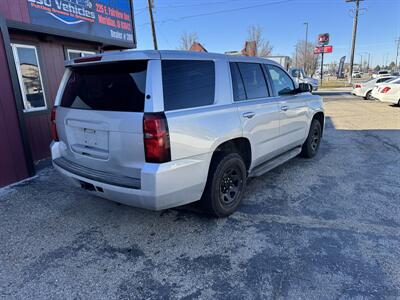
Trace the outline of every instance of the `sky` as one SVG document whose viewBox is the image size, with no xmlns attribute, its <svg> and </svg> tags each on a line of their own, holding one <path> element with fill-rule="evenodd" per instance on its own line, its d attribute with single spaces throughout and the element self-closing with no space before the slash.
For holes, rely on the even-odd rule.
<svg viewBox="0 0 400 300">
<path fill-rule="evenodd" d="M 350 53 L 355 3 L 348 3 L 344 0 L 190 0 L 154 0 L 154 15 L 159 49 L 178 49 L 180 36 L 185 32 L 189 33 L 196 32 L 200 41 L 209 52 L 223 53 L 230 50 L 242 50 L 249 26 L 258 25 L 263 28 L 265 39 L 269 40 L 273 47 L 273 55 L 285 55 L 292 56 L 296 42 L 305 38 L 305 22 L 309 22 L 309 41 L 315 42 L 319 33 L 330 33 L 330 45 L 333 45 L 333 53 L 325 55 L 325 63 L 338 62 L 341 56 L 346 55 L 348 62 Z M 364 60 L 371 54 L 371 65 L 381 65 L 387 61 L 394 61 L 396 56 L 396 39 L 400 38 L 400 0 L 365 0 L 360 3 L 360 12 L 357 38 L 355 62 L 359 64 L 362 55 Z M 134 0 L 135 21 L 138 49 L 153 49 L 152 37 L 147 6 L 147 0 Z"/>
</svg>

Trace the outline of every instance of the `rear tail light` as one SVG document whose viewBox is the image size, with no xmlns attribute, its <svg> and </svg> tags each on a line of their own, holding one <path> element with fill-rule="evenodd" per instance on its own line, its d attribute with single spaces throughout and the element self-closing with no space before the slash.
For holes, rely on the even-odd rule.
<svg viewBox="0 0 400 300">
<path fill-rule="evenodd" d="M 56 116 L 57 108 L 58 107 L 54 106 L 51 111 L 51 135 L 53 140 L 55 141 L 59 141 L 58 132 L 57 134 L 56 120 Z"/>
<path fill-rule="evenodd" d="M 355 84 L 354 88 L 361 88 L 361 85 L 359 84 Z"/>
<path fill-rule="evenodd" d="M 392 89 L 389 87 L 384 87 L 381 91 L 381 93 L 386 93 Z"/>
<path fill-rule="evenodd" d="M 167 121 L 164 113 L 145 113 L 143 120 L 144 145 L 145 149 L 145 154 L 146 162 L 155 163 L 162 163 L 167 162 L 171 160 L 170 141 Z"/>
</svg>

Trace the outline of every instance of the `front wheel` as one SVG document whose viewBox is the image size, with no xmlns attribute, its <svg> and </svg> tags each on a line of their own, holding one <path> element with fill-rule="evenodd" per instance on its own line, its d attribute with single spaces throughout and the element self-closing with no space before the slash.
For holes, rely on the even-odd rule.
<svg viewBox="0 0 400 300">
<path fill-rule="evenodd" d="M 311 124 L 309 133 L 307 138 L 305 142 L 302 147 L 302 150 L 300 154 L 301 156 L 306 158 L 310 158 L 314 157 L 317 153 L 319 149 L 320 144 L 322 135 L 322 127 L 320 122 L 316 119 L 314 119 Z"/>
<path fill-rule="evenodd" d="M 217 153 L 212 162 L 210 168 L 206 186 L 201 199 L 201 205 L 204 211 L 217 217 L 225 217 L 230 215 L 237 209 L 241 202 L 243 195 L 243 191 L 245 187 L 247 174 L 245 164 L 242 157 L 237 153 L 232 153 L 225 155 L 222 153 Z"/>
</svg>

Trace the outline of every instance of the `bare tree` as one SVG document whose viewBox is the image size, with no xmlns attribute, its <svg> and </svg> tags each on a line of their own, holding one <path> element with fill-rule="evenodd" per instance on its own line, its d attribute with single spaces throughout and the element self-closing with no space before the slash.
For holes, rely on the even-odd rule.
<svg viewBox="0 0 400 300">
<path fill-rule="evenodd" d="M 306 48 L 306 44 L 305 40 L 302 40 L 298 41 L 295 47 L 295 51 L 292 58 L 293 63 L 294 67 L 303 68 L 305 64 L 307 66 L 305 72 L 307 74 L 311 76 L 315 74 L 316 71 L 319 64 L 319 61 L 320 55 L 318 55 L 314 54 L 314 49 L 316 45 L 308 42 L 307 46 L 307 50 Z"/>
<path fill-rule="evenodd" d="M 185 32 L 181 35 L 180 40 L 180 44 L 178 48 L 178 49 L 183 50 L 190 50 L 191 47 L 194 42 L 198 42 L 198 37 L 197 33 L 194 32 L 190 33 Z"/>
<path fill-rule="evenodd" d="M 256 47 L 255 56 L 265 57 L 271 55 L 273 47 L 272 46 L 269 41 L 264 38 L 263 35 L 263 28 L 259 26 L 253 26 L 255 25 L 248 27 L 248 34 L 247 41 L 253 41 L 256 43 Z"/>
</svg>

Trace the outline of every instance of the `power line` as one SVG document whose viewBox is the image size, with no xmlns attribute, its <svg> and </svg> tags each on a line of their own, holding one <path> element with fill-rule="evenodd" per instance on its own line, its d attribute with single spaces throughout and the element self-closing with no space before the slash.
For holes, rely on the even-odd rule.
<svg viewBox="0 0 400 300">
<path fill-rule="evenodd" d="M 201 17 L 206 16 L 219 14 L 232 12 L 250 9 L 252 8 L 261 7 L 279 4 L 290 2 L 292 2 L 295 0 L 280 0 L 280 1 L 264 3 L 262 4 L 248 6 L 244 7 L 228 9 L 215 11 L 213 12 L 196 14 L 192 15 L 184 16 L 177 18 L 172 18 L 155 22 L 158 24 L 163 24 L 169 22 L 177 22 L 179 21 L 197 17 Z M 139 27 L 151 24 L 152 23 L 147 22 L 136 26 Z"/>
</svg>

